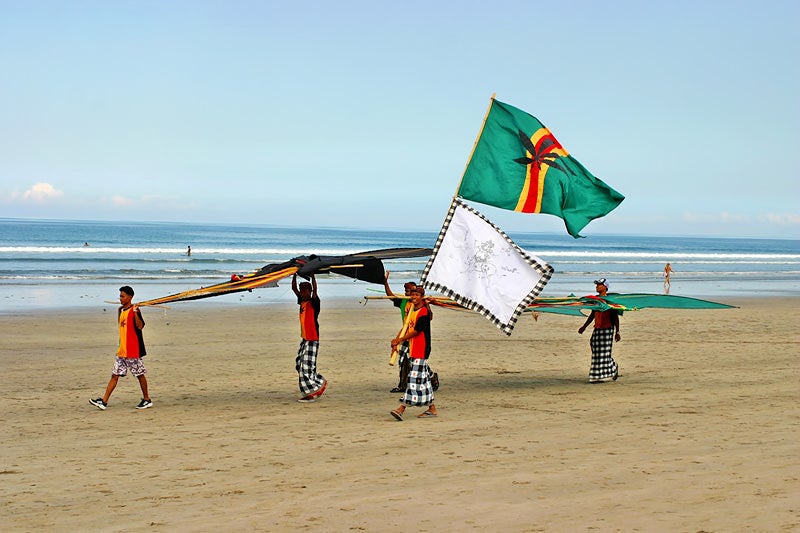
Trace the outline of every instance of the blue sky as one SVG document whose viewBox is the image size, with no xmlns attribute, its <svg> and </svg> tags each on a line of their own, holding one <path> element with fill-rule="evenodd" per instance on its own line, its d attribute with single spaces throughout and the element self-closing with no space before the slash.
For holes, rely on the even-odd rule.
<svg viewBox="0 0 800 533">
<path fill-rule="evenodd" d="M 298 2 L 113 1 L 0 1 L 0 217 L 248 223 L 438 231 L 460 178 L 492 95 L 539 118 L 577 160 L 627 198 L 618 209 L 585 227 L 584 235 L 605 233 L 800 238 L 800 3 L 793 0 L 739 1 L 376 1 Z M 476 204 L 477 208 L 507 231 L 565 231 L 559 218 L 512 213 Z"/>
</svg>

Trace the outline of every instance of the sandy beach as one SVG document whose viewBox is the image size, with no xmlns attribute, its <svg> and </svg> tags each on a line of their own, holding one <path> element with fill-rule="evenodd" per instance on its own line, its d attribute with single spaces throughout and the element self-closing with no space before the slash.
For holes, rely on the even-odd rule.
<svg viewBox="0 0 800 533">
<path fill-rule="evenodd" d="M 319 370 L 329 381 L 329 389 L 318 403 L 299 404 L 294 359 L 299 338 L 295 305 L 228 307 L 175 303 L 170 310 L 145 309 L 148 377 L 154 408 L 136 411 L 141 392 L 134 377 L 122 378 L 105 412 L 88 404 L 88 398 L 101 395 L 110 374 L 116 342 L 115 308 L 1 316 L 0 386 L 3 402 L 0 460 L 0 522 L 4 531 L 460 531 L 800 531 L 800 298 L 718 300 L 741 308 L 710 311 L 645 310 L 625 314 L 614 355 L 622 371 L 617 383 L 588 384 L 589 334 L 578 335 L 581 318 L 542 314 L 537 321 L 526 315 L 509 338 L 475 313 L 435 309 L 431 364 L 442 380 L 436 396 L 439 418 L 416 419 L 422 408 L 410 408 L 403 423 L 388 415 L 399 395 L 387 392 L 397 383 L 397 368 L 388 366 L 389 341 L 399 326 L 398 312 L 387 302 L 326 301 L 323 293 Z"/>
</svg>

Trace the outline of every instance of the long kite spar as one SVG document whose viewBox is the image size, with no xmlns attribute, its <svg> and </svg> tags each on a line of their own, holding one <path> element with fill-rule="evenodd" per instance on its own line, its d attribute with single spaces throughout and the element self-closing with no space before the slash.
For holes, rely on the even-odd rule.
<svg viewBox="0 0 800 533">
<path fill-rule="evenodd" d="M 621 312 L 652 308 L 677 309 L 714 309 L 735 308 L 735 306 L 711 301 L 682 296 L 639 293 L 608 293 L 603 297 L 592 295 L 579 297 L 573 296 L 558 298 L 543 298 L 537 299 L 525 310 L 533 312 L 546 312 L 573 315 L 583 315 L 582 310 L 591 311 L 605 311 L 613 308 Z"/>
<path fill-rule="evenodd" d="M 604 311 L 615 308 L 618 312 L 633 311 L 650 308 L 675 309 L 717 309 L 736 308 L 736 306 L 705 300 L 690 297 L 642 293 L 609 293 L 604 297 L 589 295 L 580 297 L 572 295 L 565 297 L 545 297 L 537 298 L 525 308 L 525 312 L 544 312 L 580 316 L 587 316 L 583 311 Z M 431 304 L 445 308 L 467 310 L 450 298 L 430 296 L 426 298 Z M 389 299 L 385 296 L 371 296 L 364 296 L 364 301 L 372 299 Z"/>
<path fill-rule="evenodd" d="M 257 271 L 243 276 L 233 275 L 230 280 L 215 284 L 137 303 L 141 306 L 150 306 L 182 301 L 194 300 L 245 291 L 261 287 L 276 286 L 279 280 L 295 274 L 307 280 L 312 274 L 331 272 L 371 283 L 383 284 L 385 277 L 385 272 L 382 260 L 421 257 L 429 256 L 433 250 L 426 248 L 391 248 L 338 256 L 321 256 L 313 254 L 296 257 L 282 263 L 266 265 Z"/>
</svg>

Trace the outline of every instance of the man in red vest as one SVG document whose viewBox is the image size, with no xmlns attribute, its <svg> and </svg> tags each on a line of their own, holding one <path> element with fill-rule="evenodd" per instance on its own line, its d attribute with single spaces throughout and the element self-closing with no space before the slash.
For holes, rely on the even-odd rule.
<svg viewBox="0 0 800 533">
<path fill-rule="evenodd" d="M 103 397 L 89 400 L 91 404 L 102 410 L 106 409 L 110 396 L 114 390 L 120 377 L 124 377 L 129 371 L 138 379 L 143 396 L 136 409 L 146 409 L 153 406 L 148 391 L 147 381 L 145 375 L 147 371 L 141 359 L 146 353 L 142 332 L 145 323 L 138 306 L 132 304 L 134 290 L 129 286 L 124 286 L 119 289 L 119 298 L 121 306 L 118 310 L 119 344 L 111 377 Z"/>
<path fill-rule="evenodd" d="M 320 301 L 317 291 L 317 285 L 314 275 L 310 276 L 311 282 L 301 282 L 298 289 L 296 273 L 292 279 L 292 289 L 297 297 L 298 305 L 300 306 L 299 317 L 301 332 L 301 340 L 296 359 L 296 370 L 298 374 L 300 391 L 303 396 L 297 400 L 302 403 L 314 402 L 322 395 L 327 386 L 327 380 L 317 372 L 317 358 L 319 347 L 319 328 L 318 317 L 320 310 Z"/>
<path fill-rule="evenodd" d="M 592 311 L 584 324 L 577 330 L 581 335 L 588 325 L 594 322 L 594 330 L 590 339 L 590 344 L 592 355 L 589 378 L 590 384 L 610 380 L 616 381 L 618 377 L 618 366 L 612 356 L 613 341 L 621 341 L 619 315 L 616 309 L 609 309 L 605 311 Z M 599 298 L 606 297 L 609 287 L 606 277 L 595 281 L 596 289 Z"/>
<path fill-rule="evenodd" d="M 432 373 L 428 365 L 428 360 L 431 350 L 430 310 L 424 300 L 425 291 L 422 286 L 418 285 L 408 290 L 412 306 L 408 314 L 408 326 L 390 342 L 394 349 L 406 341 L 410 342 L 408 356 L 411 362 L 411 369 L 409 373 L 405 391 L 399 406 L 389 413 L 398 421 L 402 421 L 406 406 L 428 406 L 427 410 L 416 416 L 420 418 L 429 418 L 436 417 L 438 413 L 434 403 L 434 389 L 431 381 Z"/>
</svg>

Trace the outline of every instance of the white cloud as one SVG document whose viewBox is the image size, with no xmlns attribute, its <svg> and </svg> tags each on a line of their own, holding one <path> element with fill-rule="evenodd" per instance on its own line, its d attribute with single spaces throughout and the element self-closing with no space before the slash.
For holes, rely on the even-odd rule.
<svg viewBox="0 0 800 533">
<path fill-rule="evenodd" d="M 723 212 L 719 214 L 720 221 L 724 223 L 746 223 L 751 221 L 754 219 L 750 215 L 746 215 L 726 212 Z"/>
<path fill-rule="evenodd" d="M 131 206 L 135 204 L 134 200 L 122 196 L 116 195 L 111 198 L 111 202 L 114 206 L 125 207 Z"/>
<path fill-rule="evenodd" d="M 22 195 L 23 200 L 28 200 L 39 203 L 45 202 L 51 199 L 61 197 L 64 193 L 61 191 L 54 188 L 50 183 L 40 182 L 35 184 L 29 189 L 25 191 Z"/>
<path fill-rule="evenodd" d="M 788 214 L 770 213 L 765 215 L 766 220 L 771 223 L 781 225 L 800 225 L 800 214 Z"/>
<path fill-rule="evenodd" d="M 713 222 L 718 221 L 717 215 L 710 214 L 692 213 L 684 213 L 681 218 L 684 222 L 693 223 L 709 223 Z"/>
</svg>

